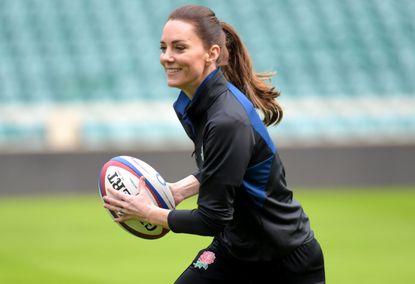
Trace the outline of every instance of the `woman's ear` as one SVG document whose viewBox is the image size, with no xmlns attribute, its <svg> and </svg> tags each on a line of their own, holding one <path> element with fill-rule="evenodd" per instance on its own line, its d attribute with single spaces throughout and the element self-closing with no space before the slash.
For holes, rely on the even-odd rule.
<svg viewBox="0 0 415 284">
<path fill-rule="evenodd" d="M 219 45 L 215 45 L 217 44 L 213 45 L 212 45 L 208 51 L 206 59 L 206 64 L 209 65 L 216 62 L 218 58 L 220 53 L 220 49 Z"/>
</svg>

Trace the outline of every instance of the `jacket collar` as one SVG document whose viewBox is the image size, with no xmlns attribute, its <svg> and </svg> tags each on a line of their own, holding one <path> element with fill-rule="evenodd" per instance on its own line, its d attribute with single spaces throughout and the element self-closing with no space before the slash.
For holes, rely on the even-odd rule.
<svg viewBox="0 0 415 284">
<path fill-rule="evenodd" d="M 178 98 L 174 104 L 174 108 L 179 115 L 183 116 L 187 115 L 191 118 L 196 118 L 202 115 L 209 107 L 214 100 L 227 89 L 227 81 L 224 76 L 219 67 L 208 75 L 197 89 L 191 101 L 185 93 L 181 91 Z"/>
</svg>

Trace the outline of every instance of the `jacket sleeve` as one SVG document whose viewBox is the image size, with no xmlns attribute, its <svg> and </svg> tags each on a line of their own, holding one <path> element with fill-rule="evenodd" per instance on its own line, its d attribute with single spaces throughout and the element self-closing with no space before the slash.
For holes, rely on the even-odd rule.
<svg viewBox="0 0 415 284">
<path fill-rule="evenodd" d="M 227 122 L 210 123 L 206 128 L 204 139 L 204 161 L 203 166 L 198 176 L 200 184 L 197 209 L 191 210 L 175 210 L 171 211 L 168 217 L 168 222 L 169 226 L 173 232 L 213 236 L 218 235 L 233 217 L 233 204 L 235 195 L 235 191 L 242 183 L 243 177 L 249 162 L 254 145 L 254 136 L 253 131 L 250 125 L 244 122 Z"/>
<path fill-rule="evenodd" d="M 202 171 L 198 170 L 196 171 L 192 174 L 199 182 L 200 184 L 201 178 L 201 172 Z"/>
</svg>

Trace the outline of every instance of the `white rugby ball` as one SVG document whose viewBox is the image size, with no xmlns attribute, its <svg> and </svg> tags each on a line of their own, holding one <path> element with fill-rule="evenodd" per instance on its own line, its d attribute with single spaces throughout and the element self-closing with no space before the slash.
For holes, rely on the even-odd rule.
<svg viewBox="0 0 415 284">
<path fill-rule="evenodd" d="M 138 184 L 140 176 L 144 176 L 146 180 L 146 186 L 154 203 L 161 208 L 170 209 L 175 209 L 175 203 L 171 192 L 167 184 L 160 174 L 152 167 L 140 159 L 128 156 L 117 156 L 108 161 L 102 168 L 99 178 L 99 184 L 100 194 L 102 198 L 107 195 L 112 196 L 107 189 L 110 187 L 125 194 L 133 195 L 137 195 L 139 192 Z M 165 235 L 169 230 L 159 226 L 155 225 L 136 219 L 131 219 L 124 222 L 119 223 L 125 230 L 138 237 L 148 239 L 156 239 Z M 118 217 L 120 213 L 108 210 L 114 218 Z"/>
</svg>

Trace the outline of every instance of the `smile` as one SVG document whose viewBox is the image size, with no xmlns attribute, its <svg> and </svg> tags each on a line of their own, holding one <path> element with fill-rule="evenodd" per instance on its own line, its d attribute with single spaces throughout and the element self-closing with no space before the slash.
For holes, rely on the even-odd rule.
<svg viewBox="0 0 415 284">
<path fill-rule="evenodd" d="M 180 68 L 165 68 L 167 74 L 173 74 L 178 72 L 182 69 Z"/>
</svg>

